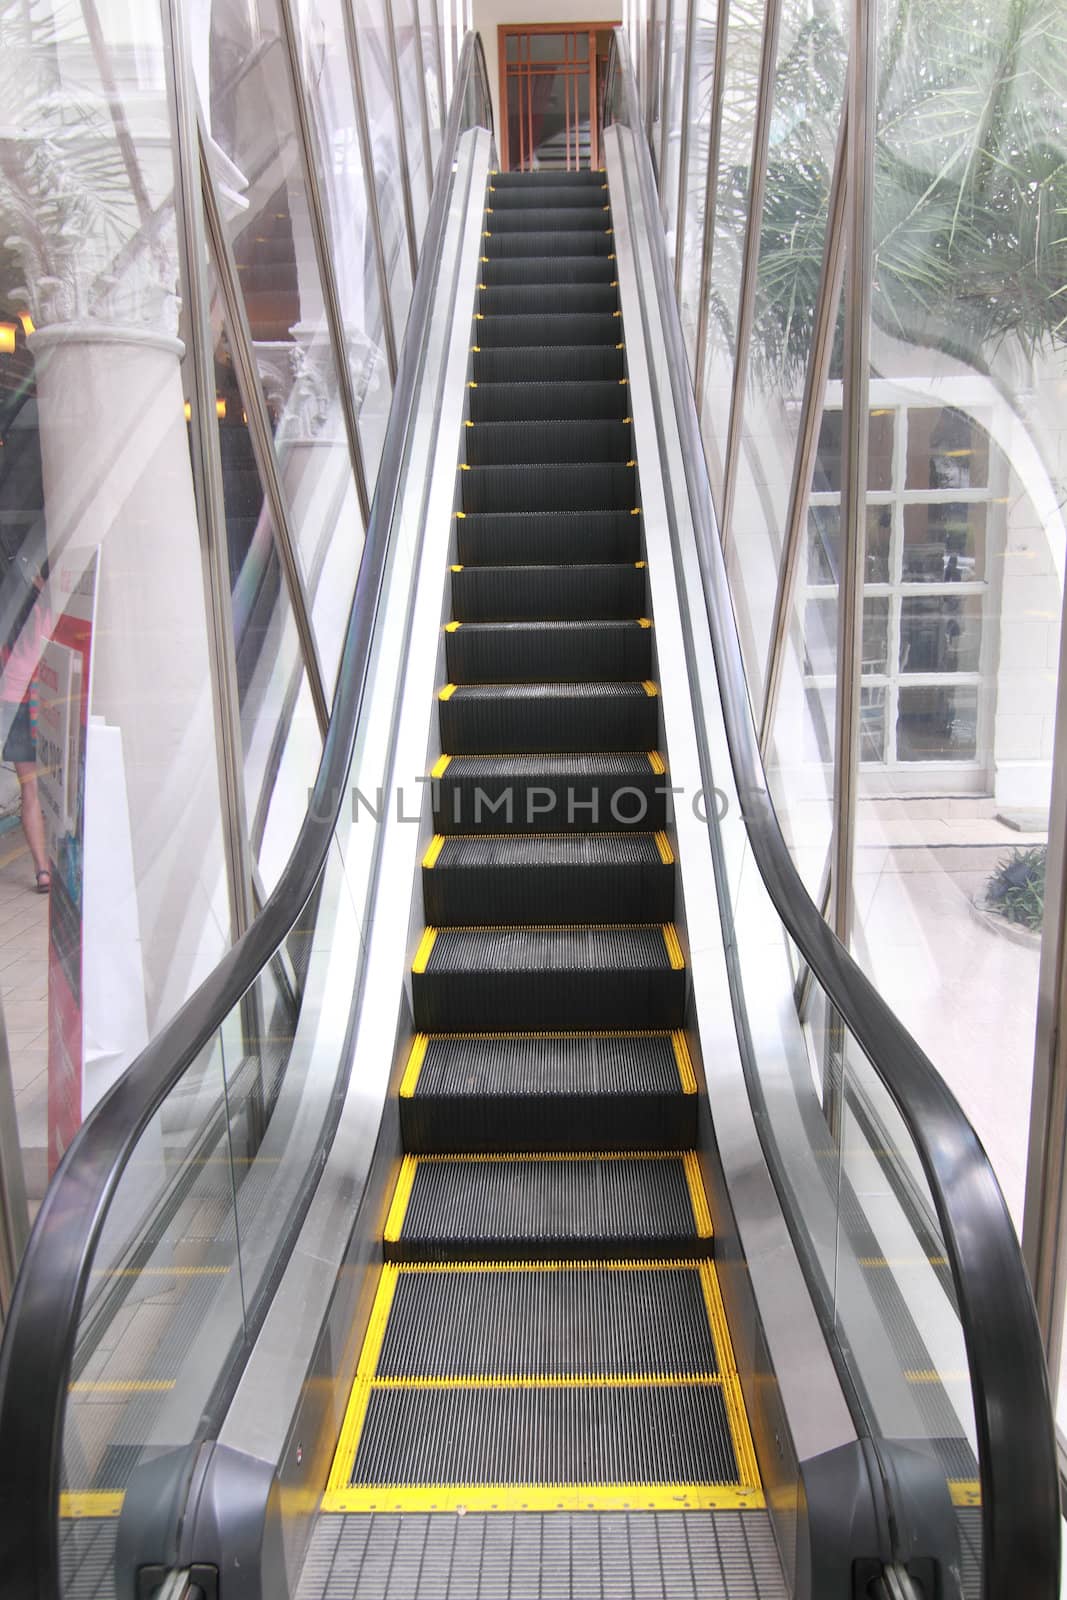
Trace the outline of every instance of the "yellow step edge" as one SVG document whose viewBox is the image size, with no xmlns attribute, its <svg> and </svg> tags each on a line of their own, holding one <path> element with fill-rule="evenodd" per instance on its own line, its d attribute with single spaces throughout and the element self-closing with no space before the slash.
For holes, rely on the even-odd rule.
<svg viewBox="0 0 1067 1600">
<path fill-rule="evenodd" d="M 674 863 L 674 855 L 666 833 L 661 830 L 655 833 L 655 840 L 661 860 L 664 865 L 670 865 Z"/>
<path fill-rule="evenodd" d="M 78 1379 L 68 1384 L 68 1392 L 75 1394 L 88 1393 L 105 1393 L 122 1394 L 145 1393 L 164 1393 L 174 1390 L 177 1380 L 171 1379 L 152 1380 L 146 1379 L 134 1379 L 98 1380 Z"/>
<path fill-rule="evenodd" d="M 648 1484 L 582 1485 L 482 1485 L 460 1486 L 416 1485 L 390 1489 L 360 1487 L 326 1491 L 320 1509 L 327 1513 L 462 1511 L 645 1510 L 724 1510 L 765 1509 L 763 1490 L 740 1488 L 734 1485 Z"/>
<path fill-rule="evenodd" d="M 419 974 L 424 973 L 435 943 L 438 931 L 436 927 L 427 927 L 422 936 L 413 963 L 412 972 Z"/>
<path fill-rule="evenodd" d="M 689 1191 L 697 1233 L 700 1238 L 713 1238 L 713 1226 L 697 1155 L 693 1149 L 682 1152 L 683 1165 Z"/>
<path fill-rule="evenodd" d="M 401 1165 L 385 1225 L 383 1236 L 386 1242 L 394 1243 L 399 1240 L 416 1173 L 417 1158 L 406 1154 L 402 1160 Z"/>
<path fill-rule="evenodd" d="M 658 696 L 658 687 L 656 683 L 650 680 L 645 680 L 643 685 L 646 695 L 650 698 L 654 698 Z"/>
<path fill-rule="evenodd" d="M 679 1029 L 672 1033 L 672 1042 L 681 1084 L 684 1094 L 696 1094 L 698 1086 L 685 1034 Z"/>
<path fill-rule="evenodd" d="M 449 570 L 454 573 L 462 572 L 464 568 L 462 564 L 451 564 Z"/>
<path fill-rule="evenodd" d="M 623 1161 L 676 1161 L 679 1157 L 678 1150 L 585 1150 L 581 1151 L 533 1151 L 430 1153 L 404 1158 L 414 1163 L 439 1164 L 446 1162 L 470 1164 L 537 1162 Z M 692 1152 L 682 1152 L 683 1162 Z"/>
<path fill-rule="evenodd" d="M 432 869 L 436 864 L 445 843 L 445 835 L 435 834 L 422 860 L 422 868 Z"/>
<path fill-rule="evenodd" d="M 947 1484 L 953 1506 L 976 1506 L 981 1505 L 981 1486 L 979 1480 L 955 1480 L 950 1479 Z"/>
<path fill-rule="evenodd" d="M 430 778 L 438 779 L 443 776 L 452 760 L 451 754 L 445 754 L 440 756 L 431 769 Z"/>
<path fill-rule="evenodd" d="M 445 631 L 448 633 L 456 633 L 461 627 L 463 623 L 453 620 L 445 624 Z"/>
<path fill-rule="evenodd" d="M 685 967 L 684 957 L 674 924 L 665 924 L 662 929 L 664 939 L 672 970 L 681 970 Z"/>
<path fill-rule="evenodd" d="M 651 619 L 644 617 L 637 618 L 637 621 L 639 626 L 643 629 L 652 629 L 652 623 Z"/>
<path fill-rule="evenodd" d="M 653 772 L 657 775 L 664 775 L 666 772 L 666 766 L 662 756 L 658 751 L 647 752 L 648 759 Z"/>
<path fill-rule="evenodd" d="M 97 1491 L 81 1492 L 67 1491 L 60 1494 L 60 1517 L 64 1519 L 99 1518 L 117 1517 L 121 1512 L 125 1496 L 125 1491 Z"/>
<path fill-rule="evenodd" d="M 439 692 L 438 698 L 442 701 L 449 701 L 454 694 L 457 686 L 453 683 L 449 683 L 442 688 Z"/>
<path fill-rule="evenodd" d="M 326 1486 L 326 1495 L 346 1490 L 351 1475 L 371 1393 L 370 1377 L 376 1369 L 397 1283 L 396 1269 L 387 1264 L 382 1269 L 354 1381 Z M 403 1167 L 397 1188 L 404 1179 Z"/>
<path fill-rule="evenodd" d="M 399 1090 L 400 1098 L 413 1098 L 424 1061 L 429 1042 L 429 1036 L 424 1033 L 419 1033 L 414 1036 Z"/>
<path fill-rule="evenodd" d="M 651 1272 L 685 1270 L 698 1271 L 705 1262 L 696 1258 L 657 1258 L 624 1259 L 546 1259 L 527 1260 L 515 1259 L 463 1260 L 402 1263 L 394 1268 L 400 1275 L 453 1273 L 457 1274 L 531 1272 L 559 1273 L 571 1271 L 592 1272 L 606 1271 L 619 1272 Z"/>
<path fill-rule="evenodd" d="M 420 1391 L 434 1390 L 447 1391 L 525 1390 L 540 1389 L 668 1388 L 689 1387 L 721 1388 L 725 1382 L 721 1373 L 683 1373 L 546 1374 L 506 1376 L 476 1373 L 459 1375 L 375 1378 L 370 1384 L 371 1390 Z"/>
</svg>

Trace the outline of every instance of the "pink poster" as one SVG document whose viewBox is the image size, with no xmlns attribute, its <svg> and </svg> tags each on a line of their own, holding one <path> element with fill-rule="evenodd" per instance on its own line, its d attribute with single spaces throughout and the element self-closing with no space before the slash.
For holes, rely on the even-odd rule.
<svg viewBox="0 0 1067 1600">
<path fill-rule="evenodd" d="M 47 835 L 52 884 L 49 917 L 48 1174 L 52 1174 L 81 1122 L 83 1054 L 82 993 L 83 876 L 86 730 L 88 725 L 91 647 L 96 587 L 98 553 L 81 551 L 59 559 L 51 574 L 51 599 L 55 620 L 37 671 L 37 745 L 40 773 L 38 786 Z"/>
</svg>

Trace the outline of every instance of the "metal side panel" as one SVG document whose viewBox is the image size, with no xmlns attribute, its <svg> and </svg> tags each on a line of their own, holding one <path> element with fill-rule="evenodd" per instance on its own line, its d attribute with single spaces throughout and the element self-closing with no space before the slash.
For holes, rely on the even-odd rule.
<svg viewBox="0 0 1067 1600">
<path fill-rule="evenodd" d="M 656 325 L 656 300 L 632 161 L 627 159 L 628 130 L 612 127 L 605 135 L 627 360 L 658 663 L 672 792 L 682 901 L 692 976 L 689 1017 L 691 1050 L 708 1095 L 701 1108 L 701 1154 L 712 1210 L 723 1293 L 767 1498 L 788 1575 L 797 1585 L 802 1463 L 855 1446 L 856 1432 L 801 1271 L 753 1118 L 736 1032 L 705 809 L 722 804 L 719 795 L 704 795 L 695 725 L 703 685 L 715 694 L 716 674 L 709 635 L 680 611 L 677 562 L 685 559 L 686 540 L 672 537 L 672 521 L 689 512 L 673 407 L 653 403 L 653 352 L 664 344 Z M 691 676 L 684 629 L 699 659 L 699 671 Z M 669 686 L 690 684 L 695 703 Z M 681 487 L 668 509 L 671 482 Z M 730 789 L 724 754 L 722 786 Z"/>
<path fill-rule="evenodd" d="M 329 1452 L 339 1429 L 380 1262 L 381 1197 L 395 1170 L 400 1140 L 394 1099 L 383 1123 L 388 1091 L 404 1069 L 401 1037 L 411 1038 L 403 983 L 413 955 L 410 891 L 429 826 L 416 776 L 424 772 L 429 720 L 438 668 L 443 574 L 447 573 L 454 526 L 455 471 L 464 419 L 469 358 L 469 318 L 474 299 L 484 187 L 490 163 L 491 136 L 477 129 L 461 140 L 442 259 L 456 262 L 451 279 L 438 285 L 439 304 L 452 312 L 432 323 L 424 371 L 443 373 L 439 383 L 424 384 L 408 462 L 426 461 L 426 473 L 409 474 L 401 516 L 397 565 L 384 602 L 396 616 L 386 624 L 368 736 L 361 748 L 369 755 L 389 749 L 394 721 L 398 717 L 391 769 L 375 777 L 384 793 L 362 791 L 359 754 L 352 774 L 353 804 L 344 807 L 337 841 L 350 871 L 371 888 L 370 911 L 359 937 L 369 943 L 346 1103 L 308 1215 L 220 1433 L 204 1496 L 206 1533 L 214 1522 L 218 1558 L 240 1594 L 284 1597 L 294 1590 L 325 1474 L 321 1451 Z M 229 1468 L 270 1485 L 269 1527 L 249 1516 L 230 1541 L 222 1488 Z M 284 1561 L 267 1557 L 280 1548 Z"/>
</svg>

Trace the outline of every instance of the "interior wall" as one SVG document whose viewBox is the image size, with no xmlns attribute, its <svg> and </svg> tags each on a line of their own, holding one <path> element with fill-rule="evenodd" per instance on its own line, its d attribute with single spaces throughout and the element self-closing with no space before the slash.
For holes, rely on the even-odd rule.
<svg viewBox="0 0 1067 1600">
<path fill-rule="evenodd" d="M 549 22 L 583 23 L 590 22 L 605 23 L 622 22 L 622 0 L 473 0 L 473 27 L 482 36 L 492 96 L 495 129 L 500 128 L 498 30 L 500 25 L 537 24 Z M 499 154 L 499 134 L 496 142 Z"/>
</svg>

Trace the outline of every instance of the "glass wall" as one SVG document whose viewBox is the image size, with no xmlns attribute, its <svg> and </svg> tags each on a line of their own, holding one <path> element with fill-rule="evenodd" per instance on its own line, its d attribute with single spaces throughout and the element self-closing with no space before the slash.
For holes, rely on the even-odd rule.
<svg viewBox="0 0 1067 1600">
<path fill-rule="evenodd" d="M 951 6 L 894 0 L 879 5 L 864 105 L 848 106 L 850 42 L 867 9 L 841 0 L 692 0 L 681 46 L 674 39 L 680 8 L 658 0 L 631 0 L 624 15 L 676 265 L 679 306 L 753 704 L 775 804 L 808 890 L 952 1087 L 989 1151 L 1020 1233 L 1028 1159 L 1033 1165 L 1026 1243 L 1031 1263 L 1044 1229 L 1038 1301 L 1057 1362 L 1067 1268 L 1050 1216 L 1067 1190 L 1060 1159 L 1067 1130 L 1051 1111 L 1064 1068 L 1056 1043 L 1063 954 L 1060 870 L 1045 901 L 1065 552 L 1067 195 L 1067 26 L 1056 0 L 955 0 Z M 679 51 L 688 62 L 690 105 L 680 208 L 673 160 Z M 1046 997 L 1034 1080 L 1039 973 Z M 854 621 L 860 643 L 854 659 L 842 652 Z M 1050 843 L 1062 855 L 1064 801 Z M 1042 1090 L 1030 1142 L 1031 1082 Z M 849 240 L 868 237 L 871 247 L 850 261 Z"/>
<path fill-rule="evenodd" d="M 6 110 L 0 179 L 0 987 L 30 1211 L 85 1113 L 202 980 L 273 888 L 289 856 L 319 762 L 376 478 L 462 32 L 464 7 L 434 0 L 196 0 L 182 20 L 169 5 L 40 3 L 0 8 L 0 90 Z"/>
</svg>

